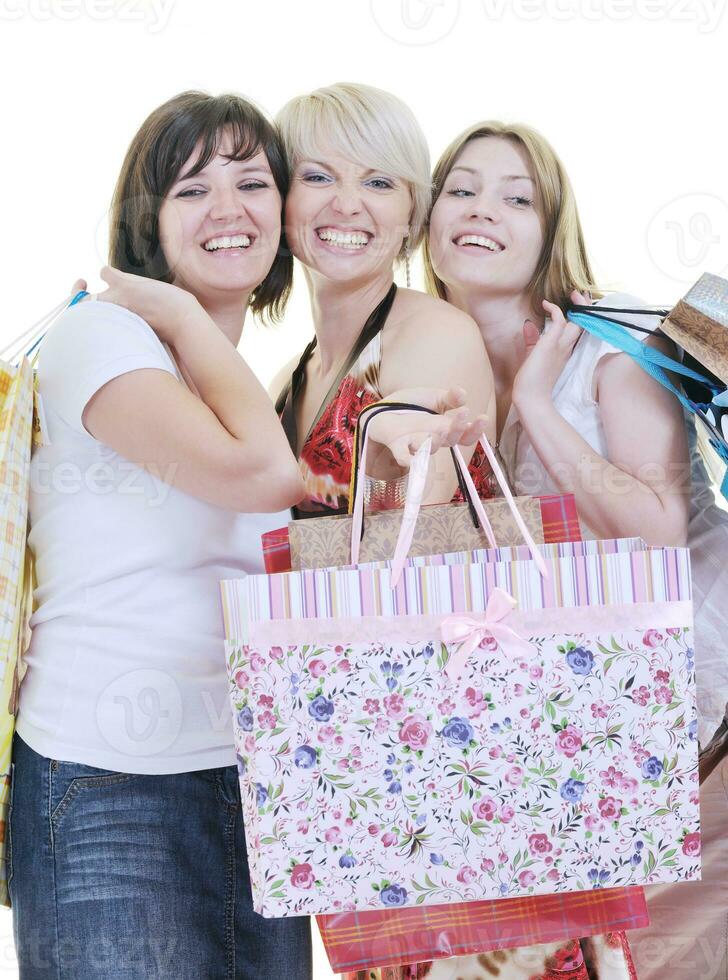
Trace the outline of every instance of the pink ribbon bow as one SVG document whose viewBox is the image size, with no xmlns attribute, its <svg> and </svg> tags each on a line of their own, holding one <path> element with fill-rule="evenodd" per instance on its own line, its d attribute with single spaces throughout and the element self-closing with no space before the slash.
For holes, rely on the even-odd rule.
<svg viewBox="0 0 728 980">
<path fill-rule="evenodd" d="M 501 588 L 495 588 L 489 598 L 483 619 L 477 620 L 461 615 L 454 615 L 447 618 L 441 623 L 441 638 L 446 645 L 460 644 L 457 650 L 452 653 L 444 671 L 450 679 L 455 678 L 460 675 L 470 655 L 487 635 L 492 635 L 499 643 L 507 655 L 514 657 L 518 655 L 532 655 L 535 651 L 533 644 L 523 638 L 502 622 L 516 606 L 517 602 L 511 595 Z"/>
</svg>

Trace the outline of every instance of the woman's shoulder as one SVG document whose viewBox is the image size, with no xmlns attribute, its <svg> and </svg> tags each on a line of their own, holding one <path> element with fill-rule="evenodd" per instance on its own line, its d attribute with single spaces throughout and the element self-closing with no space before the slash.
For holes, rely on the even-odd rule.
<svg viewBox="0 0 728 980">
<path fill-rule="evenodd" d="M 56 318 L 48 332 L 44 344 L 52 337 L 63 335 L 65 340 L 74 334 L 82 336 L 86 330 L 93 328 L 106 332 L 111 328 L 118 328 L 126 332 L 132 332 L 144 337 L 156 340 L 161 346 L 161 342 L 152 328 L 144 319 L 126 308 L 112 303 L 89 298 L 68 307 Z"/>
<path fill-rule="evenodd" d="M 154 356 L 167 367 L 172 363 L 168 352 L 162 342 L 149 324 L 136 314 L 121 306 L 103 301 L 88 299 L 67 308 L 56 318 L 42 341 L 39 359 L 39 370 L 43 373 L 56 366 L 63 367 L 74 362 L 84 363 L 94 361 L 110 362 L 118 358 L 140 354 Z"/>
<path fill-rule="evenodd" d="M 599 401 L 599 384 L 606 369 L 618 371 L 622 375 L 637 369 L 631 357 L 623 352 L 622 348 L 597 335 L 585 332 L 580 339 L 570 360 L 567 373 L 570 378 L 578 377 L 582 383 L 581 387 L 574 387 L 574 392 L 582 391 L 583 396 L 590 405 Z M 610 308 L 602 314 L 607 319 L 618 320 L 632 338 L 660 349 L 669 356 L 674 356 L 674 350 L 670 342 L 662 336 L 654 337 L 649 336 L 660 328 L 662 318 L 650 309 L 650 305 L 642 297 L 622 291 L 614 291 L 605 294 L 593 304 L 596 313 L 603 307 Z"/>
<path fill-rule="evenodd" d="M 480 337 L 480 332 L 473 318 L 447 301 L 413 289 L 399 289 L 398 294 L 399 308 L 393 323 L 398 332 L 407 335 L 414 331 L 421 337 L 425 329 L 432 335 L 440 333 L 447 336 L 451 342 L 459 338 Z"/>
</svg>

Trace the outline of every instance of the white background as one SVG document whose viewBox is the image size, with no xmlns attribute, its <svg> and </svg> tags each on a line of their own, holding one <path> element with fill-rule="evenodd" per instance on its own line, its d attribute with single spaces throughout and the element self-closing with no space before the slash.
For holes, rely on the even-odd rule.
<svg viewBox="0 0 728 980">
<path fill-rule="evenodd" d="M 636 293 L 652 303 L 671 305 L 704 270 L 725 274 L 728 269 L 727 127 L 726 122 L 728 26 L 724 0 L 308 0 L 204 0 L 0 0 L 0 77 L 2 84 L 1 214 L 0 259 L 3 291 L 0 342 L 12 339 L 63 298 L 76 276 L 88 277 L 92 291 L 101 287 L 98 271 L 105 261 L 105 221 L 113 185 L 128 142 L 148 111 L 184 88 L 243 92 L 274 114 L 290 96 L 333 81 L 363 81 L 390 89 L 409 102 L 426 131 L 434 159 L 461 128 L 485 118 L 525 121 L 542 130 L 557 148 L 573 180 L 590 250 L 601 285 Z M 273 330 L 247 324 L 241 349 L 265 381 L 310 338 L 312 328 L 300 277 L 284 326 Z M 0 976 L 15 977 L 10 912 L 0 912 Z M 315 974 L 317 980 L 332 976 L 319 954 Z"/>
</svg>

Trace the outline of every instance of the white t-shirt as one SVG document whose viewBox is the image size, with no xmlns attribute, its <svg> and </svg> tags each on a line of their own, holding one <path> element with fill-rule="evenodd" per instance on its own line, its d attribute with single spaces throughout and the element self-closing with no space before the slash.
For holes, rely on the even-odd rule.
<svg viewBox="0 0 728 980">
<path fill-rule="evenodd" d="M 725 612 L 728 587 L 728 513 L 716 505 L 709 478 L 698 449 L 694 418 L 686 418 L 691 460 L 692 490 L 688 532 L 692 574 L 698 695 L 698 735 L 702 745 L 706 745 L 724 717 L 728 700 L 728 650 L 725 637 L 728 630 L 728 617 Z M 603 356 L 619 352 L 616 347 L 584 332 L 553 390 L 553 402 L 559 413 L 601 457 L 608 458 L 608 449 L 598 403 L 594 399 L 594 373 Z M 512 408 L 501 435 L 500 450 L 510 480 L 518 494 L 542 495 L 559 492 L 520 423 L 516 410 Z M 631 308 L 645 307 L 644 301 L 632 295 L 613 293 L 598 301 L 595 305 Z M 605 314 L 653 330 L 660 326 L 660 317 L 643 314 Z M 584 537 L 595 536 L 582 522 Z M 633 330 L 633 336 L 644 341 L 646 334 Z"/>
<path fill-rule="evenodd" d="M 146 322 L 119 306 L 88 300 L 64 312 L 43 341 L 39 362 L 39 385 L 49 444 L 35 451 L 31 465 L 30 544 L 35 555 L 37 579 L 31 643 L 24 660 L 27 669 L 21 685 L 17 729 L 22 739 L 43 756 L 114 770 L 147 774 L 175 773 L 236 764 L 228 697 L 219 580 L 262 571 L 261 533 L 287 523 L 289 512 L 263 515 L 241 514 L 206 503 L 163 482 L 92 437 L 82 424 L 82 412 L 93 394 L 111 379 L 130 371 L 149 368 L 165 371 L 184 383 L 169 353 Z"/>
</svg>

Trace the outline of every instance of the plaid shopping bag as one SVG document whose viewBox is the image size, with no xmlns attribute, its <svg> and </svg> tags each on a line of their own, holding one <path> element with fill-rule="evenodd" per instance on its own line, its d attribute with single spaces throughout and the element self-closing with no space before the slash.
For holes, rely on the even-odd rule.
<svg viewBox="0 0 728 980">
<path fill-rule="evenodd" d="M 540 509 L 543 542 L 547 544 L 580 541 L 582 536 L 580 523 L 573 494 L 556 494 L 535 497 Z M 290 525 L 264 533 L 261 539 L 265 573 L 283 572 L 293 570 L 289 534 Z M 326 558 L 326 564 L 334 564 L 329 554 Z M 329 518 L 318 518 L 317 520 L 326 520 Z"/>
<path fill-rule="evenodd" d="M 649 926 L 649 917 L 643 889 L 639 887 L 589 890 L 580 893 L 450 904 L 438 906 L 418 906 L 391 911 L 349 912 L 317 916 L 317 923 L 332 970 L 337 972 L 352 971 L 457 957 L 499 949 L 527 947 Z"/>
</svg>

